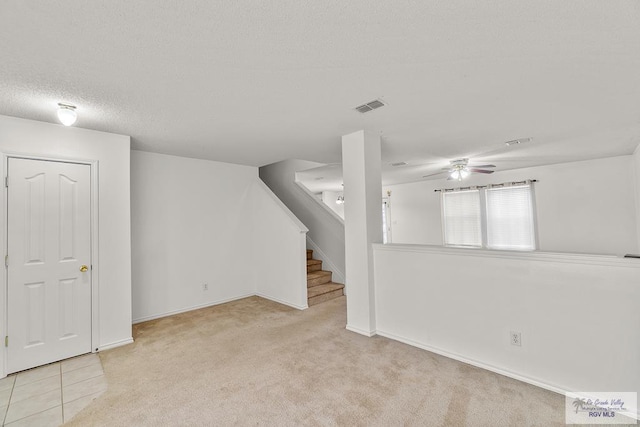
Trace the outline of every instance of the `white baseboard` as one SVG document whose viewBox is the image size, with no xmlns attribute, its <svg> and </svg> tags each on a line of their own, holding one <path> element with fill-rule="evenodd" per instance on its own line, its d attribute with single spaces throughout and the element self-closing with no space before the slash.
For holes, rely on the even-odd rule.
<svg viewBox="0 0 640 427">
<path fill-rule="evenodd" d="M 483 369 L 526 383 L 566 396 L 567 394 L 590 398 L 592 396 L 585 396 L 580 392 L 572 391 L 557 385 L 553 384 L 534 378 L 529 377 L 491 365 L 434 347 L 397 335 L 379 330 L 375 332 L 378 335 L 438 354 L 442 356 L 462 362 Z M 628 411 L 623 413 L 624 415 L 638 419 L 640 418 L 640 411 L 635 406 Z"/>
<path fill-rule="evenodd" d="M 372 337 L 376 335 L 376 331 L 369 331 L 356 327 L 347 324 L 346 329 L 352 332 L 354 332 L 367 337 Z"/>
<path fill-rule="evenodd" d="M 98 351 L 103 351 L 123 346 L 134 342 L 133 338 L 129 338 L 125 339 L 114 342 L 99 346 Z"/>
<path fill-rule="evenodd" d="M 300 310 L 304 310 L 308 308 L 308 304 L 301 305 L 293 304 L 289 302 L 284 301 L 277 298 L 274 298 L 263 294 L 257 293 L 256 296 L 272 301 L 291 307 Z"/>
<path fill-rule="evenodd" d="M 345 296 L 346 294 L 347 286 L 344 272 L 339 269 L 335 265 L 309 236 L 307 234 L 306 238 L 307 244 L 313 251 L 318 253 L 319 257 L 327 267 L 333 274 L 333 280 L 339 283 L 345 284 Z"/>
<path fill-rule="evenodd" d="M 391 339 L 419 348 L 474 366 L 520 381 L 563 395 L 570 393 L 570 391 L 556 385 L 522 375 L 491 365 L 453 353 L 400 336 L 377 329 L 376 334 Z"/>
<path fill-rule="evenodd" d="M 131 324 L 135 324 L 157 319 L 174 315 L 190 311 L 208 307 L 226 303 L 229 302 L 250 297 L 255 296 L 254 292 L 249 294 L 247 294 L 235 297 L 224 299 L 214 301 L 203 304 L 187 307 L 180 309 L 158 314 L 140 317 L 133 320 Z"/>
</svg>

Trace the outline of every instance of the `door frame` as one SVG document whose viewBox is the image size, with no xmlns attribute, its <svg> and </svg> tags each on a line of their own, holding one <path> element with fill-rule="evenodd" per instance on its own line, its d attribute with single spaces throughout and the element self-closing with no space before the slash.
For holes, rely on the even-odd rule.
<svg viewBox="0 0 640 427">
<path fill-rule="evenodd" d="M 90 260 L 92 269 L 91 282 L 91 345 L 92 353 L 97 352 L 99 347 L 99 268 L 98 201 L 99 164 L 98 160 L 67 157 L 50 157 L 10 152 L 1 152 L 2 160 L 2 172 L 1 177 L 3 194 L 0 215 L 3 228 L 0 240 L 3 255 L 6 256 L 8 252 L 8 192 L 4 181 L 7 176 L 9 158 L 81 164 L 90 166 L 90 208 L 91 228 L 90 226 L 91 249 Z M 4 345 L 4 338 L 7 334 L 8 328 L 8 272 L 3 259 L 1 263 L 4 271 L 0 278 L 0 318 L 2 322 L 0 326 L 0 344 L 2 348 L 2 360 L 0 364 L 0 378 L 6 377 L 8 368 L 8 349 Z"/>
</svg>

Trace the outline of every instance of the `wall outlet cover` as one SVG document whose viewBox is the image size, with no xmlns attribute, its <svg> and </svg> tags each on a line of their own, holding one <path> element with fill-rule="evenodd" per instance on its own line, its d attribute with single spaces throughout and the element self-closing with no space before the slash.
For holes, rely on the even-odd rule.
<svg viewBox="0 0 640 427">
<path fill-rule="evenodd" d="M 522 344 L 521 338 L 521 334 L 520 332 L 510 331 L 510 341 L 511 345 L 517 346 L 521 346 Z"/>
</svg>

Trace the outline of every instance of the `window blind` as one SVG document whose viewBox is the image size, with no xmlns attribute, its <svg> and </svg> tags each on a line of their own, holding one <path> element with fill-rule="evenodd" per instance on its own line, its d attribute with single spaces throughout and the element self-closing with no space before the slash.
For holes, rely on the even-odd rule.
<svg viewBox="0 0 640 427">
<path fill-rule="evenodd" d="M 522 250 L 535 250 L 534 214 L 533 209 L 531 185 L 513 187 L 493 188 L 486 190 L 487 247 L 493 249 Z"/>
<path fill-rule="evenodd" d="M 482 242 L 480 196 L 478 189 L 477 190 L 466 191 L 442 193 L 442 198 L 444 225 L 444 237 L 445 245 L 466 246 L 482 247 Z"/>
</svg>

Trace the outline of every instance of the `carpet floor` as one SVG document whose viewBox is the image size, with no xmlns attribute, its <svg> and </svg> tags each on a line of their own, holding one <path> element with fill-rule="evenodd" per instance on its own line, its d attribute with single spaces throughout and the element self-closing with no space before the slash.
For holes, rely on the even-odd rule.
<svg viewBox="0 0 640 427">
<path fill-rule="evenodd" d="M 343 297 L 300 311 L 257 297 L 253 297 L 135 325 L 133 344 L 100 353 L 109 389 L 74 418 L 68 425 L 150 426 L 169 425 L 269 425 L 390 426 L 407 425 L 452 426 L 564 426 L 564 396 L 382 337 L 367 338 L 346 330 L 346 301 Z"/>
</svg>

